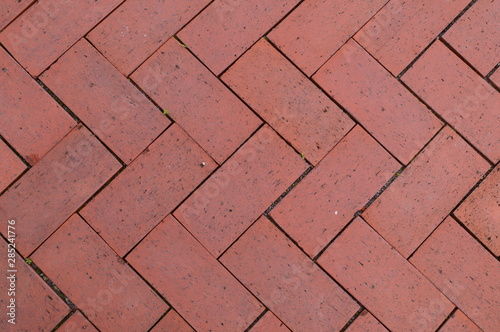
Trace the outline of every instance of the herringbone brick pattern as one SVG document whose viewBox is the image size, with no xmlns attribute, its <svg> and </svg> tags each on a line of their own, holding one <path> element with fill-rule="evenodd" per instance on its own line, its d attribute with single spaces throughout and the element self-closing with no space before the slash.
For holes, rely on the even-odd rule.
<svg viewBox="0 0 500 332">
<path fill-rule="evenodd" d="M 0 287 L 0 331 L 180 331 L 279 332 L 381 331 L 500 332 L 500 63 L 500 0 L 1 0 L 0 11 L 0 230 L 5 249 Z"/>
</svg>

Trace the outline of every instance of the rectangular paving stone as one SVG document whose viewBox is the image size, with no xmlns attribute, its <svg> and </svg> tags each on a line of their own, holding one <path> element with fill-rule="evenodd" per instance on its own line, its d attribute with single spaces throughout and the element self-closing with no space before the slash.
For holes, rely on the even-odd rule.
<svg viewBox="0 0 500 332">
<path fill-rule="evenodd" d="M 388 150 L 403 163 L 407 164 L 434 135 L 438 131 L 442 124 L 426 107 L 392 76 L 373 58 L 354 41 L 350 40 L 313 76 L 314 80 L 331 96 L 343 106 L 350 113 Z"/>
<path fill-rule="evenodd" d="M 346 332 L 388 332 L 388 330 L 374 317 L 367 310 L 363 310 L 361 313 L 354 321 L 346 330 Z"/>
<path fill-rule="evenodd" d="M 155 323 L 169 307 L 127 264 L 116 255 L 113 251 L 79 215 L 75 214 L 56 231 L 31 257 L 33 261 L 57 286 L 95 325 L 101 331 L 121 330 L 126 331 L 145 331 L 152 327 Z"/>
<path fill-rule="evenodd" d="M 67 52 L 39 78 L 120 158 L 127 164 L 137 157 L 171 122 L 155 106 L 124 77 L 83 38 Z"/>
<path fill-rule="evenodd" d="M 154 328 L 149 331 L 153 332 L 195 332 L 185 321 L 178 313 L 171 309 L 160 321 Z"/>
<path fill-rule="evenodd" d="M 61 332 L 75 332 L 79 331 L 88 332 L 98 332 L 98 330 L 82 315 L 80 311 L 76 311 L 73 315 L 62 324 L 57 330 Z"/>
<path fill-rule="evenodd" d="M 437 1 L 431 0 L 412 1 L 390 0 L 354 37 L 364 48 L 395 76 L 401 73 L 429 43 L 441 33 L 454 18 L 469 4 L 470 0 Z"/>
<path fill-rule="evenodd" d="M 1 140 L 0 141 L 0 174 L 3 174 L 0 178 L 0 193 L 8 186 L 27 168 L 25 164 L 17 156 L 10 148 L 10 147 Z"/>
<path fill-rule="evenodd" d="M 79 213 L 119 255 L 123 256 L 134 246 L 197 187 L 216 167 L 215 162 L 178 126 L 174 124 L 153 143 L 86 206 Z"/>
<path fill-rule="evenodd" d="M 450 128 L 445 127 L 386 190 L 373 202 L 363 214 L 363 218 L 396 249 L 407 258 L 427 237 L 435 228 L 452 210 L 489 168 L 489 164 Z"/>
<path fill-rule="evenodd" d="M 264 309 L 255 297 L 247 290 L 172 216 L 167 216 L 127 257 L 127 261 L 163 295 L 197 331 L 244 331 L 260 314 Z"/>
<path fill-rule="evenodd" d="M 452 213 L 487 246 L 496 256 L 500 256 L 500 166 L 497 165 L 495 168 L 486 178 L 459 207 Z"/>
<path fill-rule="evenodd" d="M 436 229 L 411 258 L 410 262 L 418 269 L 444 294 L 459 307 L 461 311 L 484 331 L 496 331 L 500 323 L 500 290 L 498 286 L 498 280 L 500 280 L 500 262 L 489 253 L 473 238 L 449 216 L 437 229 Z"/>
<path fill-rule="evenodd" d="M 130 0 L 125 2 L 86 36 L 98 50 L 122 73 L 127 76 L 172 36 L 187 23 L 211 1 L 207 0 L 182 1 L 174 0 L 155 0 L 151 1 L 137 0 Z"/>
<path fill-rule="evenodd" d="M 500 69 L 496 69 L 494 73 L 489 77 L 490 81 L 493 82 L 500 90 Z"/>
<path fill-rule="evenodd" d="M 353 121 L 318 88 L 312 83 L 270 44 L 262 38 L 234 64 L 222 77 L 232 90 L 236 92 L 245 102 L 313 164 L 317 164 L 340 140 L 354 125 Z"/>
<path fill-rule="evenodd" d="M 341 329 L 359 308 L 352 298 L 345 292 L 301 251 L 265 217 L 260 217 L 220 259 L 233 275 L 237 278 L 293 331 L 337 331 Z"/>
<path fill-rule="evenodd" d="M 262 123 L 258 117 L 185 48 L 172 38 L 149 59 L 130 77 L 159 105 L 206 151 L 221 165 Z"/>
<path fill-rule="evenodd" d="M 0 290 L 1 294 L 0 299 L 0 305 L 3 312 L 0 316 L 0 330 L 5 331 L 50 331 L 70 312 L 70 308 L 63 301 L 27 263 L 18 255 L 15 259 L 15 272 L 11 272 L 7 271 L 7 260 L 8 254 L 7 243 L 2 239 L 0 242 L 5 251 L 5 263 L 2 264 L 3 270 L 1 275 Z M 9 323 L 12 318 L 9 314 L 13 309 L 15 319 Z M 2 228 L 7 228 L 7 219 L 3 219 L 5 226 Z M 11 273 L 15 275 L 16 279 L 12 279 Z M 15 299 L 13 306 L 10 299 Z M 12 309 L 7 306 L 15 307 Z M 10 284 L 15 280 L 13 285 Z"/>
<path fill-rule="evenodd" d="M 386 0 L 345 0 L 341 1 L 335 0 L 310 0 L 302 3 L 271 32 L 268 37 L 288 58 L 304 71 L 306 75 L 310 76 L 324 63 L 353 35 L 388 1 Z"/>
<path fill-rule="evenodd" d="M 284 142 L 267 124 L 255 134 L 220 168 L 174 212 L 174 216 L 217 258 L 307 169 L 307 165 L 293 149 Z"/>
<path fill-rule="evenodd" d="M 16 231 L 17 248 L 23 256 L 27 256 L 34 250 L 73 213 L 77 210 L 103 185 L 120 169 L 121 165 L 91 133 L 84 127 L 79 125 L 58 144 L 41 160 L 26 173 L 0 197 L 0 220 L 14 219 L 19 221 Z M 1 233 L 5 234 L 2 228 Z"/>
<path fill-rule="evenodd" d="M 66 0 L 39 0 L 7 27 L 0 35 L 0 42 L 32 76 L 38 76 L 60 56 L 116 7 L 120 4 L 123 0 L 103 0 L 99 1 L 91 0 L 70 1 Z"/>
<path fill-rule="evenodd" d="M 297 4 L 300 0 L 282 0 L 272 1 L 250 0 L 245 1 L 239 0 L 215 0 L 192 21 L 177 34 L 180 38 L 193 52 L 214 74 L 218 75 L 270 29 Z"/>
<path fill-rule="evenodd" d="M 482 330 L 473 323 L 468 317 L 464 315 L 462 311 L 456 310 L 452 315 L 439 330 L 439 332 L 482 332 Z"/>
<path fill-rule="evenodd" d="M 250 330 L 252 332 L 267 332 L 271 331 L 276 332 L 291 332 L 271 311 L 267 311 L 257 322 Z"/>
<path fill-rule="evenodd" d="M 20 14 L 30 5 L 36 0 L 4 0 L 2 4 L 2 10 L 0 13 L 0 30 L 2 30 L 13 20 Z"/>
<path fill-rule="evenodd" d="M 315 257 L 342 229 L 354 216 L 357 211 L 361 209 L 394 174 L 400 168 L 400 164 L 393 158 L 369 135 L 360 126 L 356 126 L 286 197 L 271 211 L 270 215 L 311 257 Z"/>
<path fill-rule="evenodd" d="M 392 331 L 435 331 L 455 307 L 445 296 L 414 267 L 410 264 L 367 224 L 360 218 L 356 218 L 319 258 L 318 263 L 365 307 Z"/>
<path fill-rule="evenodd" d="M 44 90 L 40 85 L 36 83 L 4 49 L 0 47 L 0 133 L 29 164 L 33 165 L 39 160 L 77 124 L 67 112 L 62 109 Z"/>
<path fill-rule="evenodd" d="M 475 68 L 485 77 L 500 61 L 499 44 L 500 46 L 500 35 L 498 32 L 500 29 L 500 6 L 497 1 L 491 0 L 479 0 L 471 6 L 471 8 L 444 34 L 443 39 L 448 43 Z"/>
<path fill-rule="evenodd" d="M 499 106 L 500 102 L 500 94 L 440 41 L 436 41 L 410 69 L 403 77 L 403 81 L 429 105 L 487 157 L 495 163 L 500 160 L 500 132 L 497 127 L 500 122 Z"/>
</svg>

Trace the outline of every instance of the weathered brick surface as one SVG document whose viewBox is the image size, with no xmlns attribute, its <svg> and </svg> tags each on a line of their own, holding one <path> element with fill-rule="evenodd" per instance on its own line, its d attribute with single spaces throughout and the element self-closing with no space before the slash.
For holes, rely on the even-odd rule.
<svg viewBox="0 0 500 332">
<path fill-rule="evenodd" d="M 484 331 L 495 331 L 500 325 L 500 317 L 499 313 L 500 303 L 500 291 L 498 287 L 498 280 L 500 280 L 500 263 L 490 254 L 472 237 L 450 217 L 437 228 L 411 258 L 410 262 L 451 300 L 457 305 L 459 309 Z"/>
<path fill-rule="evenodd" d="M 215 0 L 198 16 L 183 29 L 179 32 L 178 36 L 211 71 L 218 75 L 243 53 L 266 32 L 271 28 L 299 2 L 299 0 L 282 0 L 272 1 L 250 0 Z"/>
<path fill-rule="evenodd" d="M 228 70 L 221 78 L 254 110 L 313 164 L 317 164 L 340 140 L 354 125 L 347 115 L 318 88 L 312 83 L 275 49 L 265 40 L 261 39 Z"/>
<path fill-rule="evenodd" d="M 495 168 L 472 194 L 454 211 L 454 215 L 470 229 L 495 255 L 500 256 L 500 166 L 497 165 Z"/>
<path fill-rule="evenodd" d="M 16 155 L 3 141 L 0 141 L 0 161 L 1 159 L 0 168 L 0 174 L 2 174 L 2 177 L 0 177 L 0 193 L 9 185 L 27 168 L 25 164 Z"/>
<path fill-rule="evenodd" d="M 123 256 L 135 245 L 199 185 L 215 168 L 215 164 L 205 152 L 177 125 L 173 125 L 145 151 L 107 187 L 101 192 L 82 210 L 81 214 L 99 234 L 119 255 Z"/>
<path fill-rule="evenodd" d="M 310 76 L 324 63 L 383 6 L 388 0 L 356 0 L 352 1 L 346 0 L 341 1 L 333 0 L 313 0 L 302 2 L 299 7 L 295 10 L 269 34 L 269 39 L 299 67 L 303 70 L 306 75 Z"/>
<path fill-rule="evenodd" d="M 482 330 L 473 323 L 468 317 L 463 314 L 463 312 L 458 309 L 452 315 L 439 330 L 439 332 L 481 332 Z"/>
<path fill-rule="evenodd" d="M 19 220 L 16 232 L 18 244 L 17 249 L 24 255 L 28 255 L 35 249 L 72 214 L 77 210 L 103 185 L 120 169 L 121 165 L 89 131 L 81 125 L 77 127 L 0 197 L 0 220 L 12 219 Z M 5 235 L 6 228 L 2 227 L 1 232 Z"/>
<path fill-rule="evenodd" d="M 270 214 L 279 225 L 312 257 L 328 244 L 353 217 L 356 212 L 361 209 L 394 174 L 401 165 L 396 161 L 371 137 L 361 127 L 356 126 L 322 161 L 303 181 L 272 210 Z"/>
<path fill-rule="evenodd" d="M 0 316 L 0 329 L 3 331 L 49 331 L 63 319 L 71 310 L 64 302 L 43 280 L 35 271 L 18 256 L 15 260 L 15 272 L 7 272 L 7 254 L 6 243 L 2 240 L 1 244 L 5 249 L 5 261 L 6 263 L 2 264 L 4 269 L 1 275 L 0 289 L 1 293 L 0 300 L 0 304 L 3 312 Z M 10 298 L 15 300 L 13 310 L 7 306 L 12 306 Z M 11 285 L 12 277 L 13 273 L 16 278 L 13 286 Z M 13 317 L 6 314 L 11 312 L 15 313 Z"/>
<path fill-rule="evenodd" d="M 235 96 L 201 63 L 186 49 L 181 46 L 175 39 L 171 39 L 162 47 L 132 75 L 132 79 L 149 95 L 206 151 L 220 164 L 226 160 L 258 127 L 262 122 L 251 111 L 248 107 Z"/>
<path fill-rule="evenodd" d="M 374 317 L 368 311 L 364 310 L 354 321 L 346 330 L 346 332 L 388 332 L 388 330 Z"/>
<path fill-rule="evenodd" d="M 26 161 L 33 165 L 39 160 L 77 124 L 45 91 L 42 87 L 33 80 L 7 52 L 0 48 L 0 133 Z"/>
<path fill-rule="evenodd" d="M 98 330 L 84 317 L 80 311 L 77 311 L 59 327 L 57 331 L 64 332 L 98 332 Z"/>
<path fill-rule="evenodd" d="M 168 309 L 168 305 L 121 259 L 112 250 L 79 215 L 75 214 L 54 233 L 32 256 L 33 260 L 51 279 L 100 330 L 108 331 L 113 330 L 127 330 L 144 331 L 149 329 L 161 316 Z"/>
<path fill-rule="evenodd" d="M 390 329 L 396 331 L 435 331 L 454 308 L 453 304 L 430 282 L 410 264 L 365 222 L 361 218 L 357 218 L 346 229 L 319 258 L 318 263 L 336 280 L 352 294 L 386 326 Z"/>
<path fill-rule="evenodd" d="M 174 0 L 159 0 L 149 1 L 134 0 L 125 2 L 94 29 L 89 33 L 88 38 L 110 62 L 114 64 L 126 77 L 145 60 L 169 38 L 174 34 L 209 3 L 209 0 L 182 1 Z"/>
<path fill-rule="evenodd" d="M 0 34 L 0 41 L 7 49 L 31 75 L 38 76 L 60 56 L 82 37 L 117 6 L 123 0 L 102 0 L 98 2 L 91 0 L 70 1 L 66 0 L 40 0 L 34 4 Z"/>
<path fill-rule="evenodd" d="M 271 311 L 267 311 L 257 322 L 250 330 L 252 332 L 266 332 L 270 331 L 277 332 L 291 332 Z"/>
<path fill-rule="evenodd" d="M 469 141 L 492 161 L 496 162 L 500 160 L 500 132 L 497 127 L 500 122 L 499 106 L 500 102 L 500 93 L 487 83 L 441 42 L 436 41 L 403 77 L 404 81 L 427 103 Z"/>
<path fill-rule="evenodd" d="M 97 136 L 127 164 L 137 157 L 171 122 L 142 94 L 129 82 L 104 58 L 84 39 L 75 45 L 48 70 L 40 78 Z M 87 96 L 92 96 L 91 100 Z"/>
<path fill-rule="evenodd" d="M 350 40 L 314 75 L 313 79 L 349 112 L 385 147 L 397 158 L 406 165 L 415 155 L 433 136 L 441 126 L 441 122 L 415 97 L 409 92 L 395 79 L 369 54 L 355 42 Z"/>
<path fill-rule="evenodd" d="M 2 30 L 14 19 L 21 13 L 30 5 L 36 0 L 5 0 L 2 6 L 2 10 L 0 13 L 0 30 Z"/>
<path fill-rule="evenodd" d="M 438 1 L 431 0 L 413 1 L 390 0 L 354 37 L 359 43 L 395 76 L 401 73 L 428 44 L 469 4 L 470 0 Z"/>
<path fill-rule="evenodd" d="M 357 304 L 331 279 L 301 251 L 265 217 L 261 217 L 252 226 L 219 260 L 251 291 L 291 329 L 295 331 L 323 331 L 340 330 L 358 309 Z"/>
<path fill-rule="evenodd" d="M 499 220 L 498 200 L 500 128 L 499 24 L 499 0 L 364 0 L 1 0 L 0 5 L 0 234 L 16 241 L 19 289 L 18 326 L 5 325 L 5 311 L 0 318 L 0 331 L 314 331 L 498 331 Z M 23 260 L 31 257 L 68 299 L 61 300 Z M 4 285 L 0 285 L 0 304 L 10 300 Z M 16 229 L 7 235 L 7 221 L 16 219 Z"/>
<path fill-rule="evenodd" d="M 426 238 L 434 229 L 452 210 L 489 168 L 489 164 L 449 127 L 445 127 L 414 160 L 391 185 L 387 190 L 383 192 L 363 214 L 363 218 L 393 246 L 404 256 L 408 257 Z"/>
<path fill-rule="evenodd" d="M 475 68 L 485 77 L 500 61 L 500 56 L 499 52 L 500 46 L 500 35 L 498 32 L 500 29 L 500 7 L 498 2 L 489 0 L 479 0 L 444 34 L 443 38 L 458 52 Z"/>
<path fill-rule="evenodd" d="M 168 216 L 127 256 L 127 261 L 163 295 L 196 330 L 203 331 L 243 331 L 256 319 L 263 310 L 262 305 L 176 220 L 173 216 Z"/>
<path fill-rule="evenodd" d="M 185 321 L 178 313 L 173 310 L 170 310 L 158 323 L 150 332 L 195 332 Z"/>
<path fill-rule="evenodd" d="M 306 170 L 307 165 L 270 127 L 264 126 L 253 136 L 216 172 L 191 196 L 174 212 L 175 216 L 214 256 L 218 256 L 232 244 L 279 196 L 283 192 Z"/>
</svg>

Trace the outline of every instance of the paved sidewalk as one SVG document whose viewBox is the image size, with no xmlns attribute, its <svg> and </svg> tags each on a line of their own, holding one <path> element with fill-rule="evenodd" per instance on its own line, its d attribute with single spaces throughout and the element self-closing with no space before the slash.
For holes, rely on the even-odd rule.
<svg viewBox="0 0 500 332">
<path fill-rule="evenodd" d="M 499 332 L 500 323 L 500 0 L 2 0 L 0 7 L 0 227 L 4 249 L 0 290 L 0 331 L 106 331 L 351 332 L 384 331 Z"/>
</svg>

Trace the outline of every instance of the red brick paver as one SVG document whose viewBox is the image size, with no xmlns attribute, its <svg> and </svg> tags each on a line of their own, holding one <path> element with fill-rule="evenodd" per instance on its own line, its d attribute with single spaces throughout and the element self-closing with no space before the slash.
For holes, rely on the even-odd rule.
<svg viewBox="0 0 500 332">
<path fill-rule="evenodd" d="M 173 125 L 108 186 L 100 193 L 82 210 L 81 214 L 99 234 L 119 255 L 123 256 L 135 245 L 181 202 L 197 186 L 214 170 L 215 164 L 205 152 L 177 125 Z"/>
<path fill-rule="evenodd" d="M 254 110 L 312 163 L 317 164 L 340 140 L 354 125 L 347 115 L 337 106 L 265 40 L 261 39 L 246 53 L 221 78 Z"/>
<path fill-rule="evenodd" d="M 367 1 L 357 0 L 352 1 L 346 0 L 339 1 L 335 0 L 310 0 L 304 2 L 295 10 L 269 34 L 270 40 L 296 64 L 306 75 L 310 76 L 324 63 L 385 4 L 388 0 L 371 0 Z"/>
<path fill-rule="evenodd" d="M 350 40 L 312 77 L 321 86 L 336 100 L 350 112 L 375 138 L 403 163 L 407 164 L 441 127 L 441 122 L 420 102 L 395 79 L 373 58 L 355 42 Z"/>
<path fill-rule="evenodd" d="M 439 330 L 439 332 L 480 332 L 483 331 L 476 326 L 472 321 L 459 310 L 456 310 L 452 315 L 446 322 Z"/>
<path fill-rule="evenodd" d="M 79 331 L 86 332 L 98 332 L 98 330 L 82 315 L 80 311 L 77 311 L 57 329 L 57 331 L 64 332 L 81 332 Z"/>
<path fill-rule="evenodd" d="M 265 217 L 261 217 L 221 258 L 221 262 L 292 330 L 297 331 L 323 331 L 340 330 L 358 308 L 355 302 L 331 279 L 274 226 Z"/>
<path fill-rule="evenodd" d="M 490 254 L 449 216 L 432 234 L 416 252 L 410 260 L 435 286 L 452 301 L 476 324 L 485 331 L 495 331 L 500 325 L 500 291 L 498 287 L 498 280 L 500 280 L 500 263 Z"/>
<path fill-rule="evenodd" d="M 496 162 L 500 160 L 500 132 L 497 127 L 500 122 L 500 94 L 469 67 L 441 42 L 437 41 L 426 52 L 402 78 L 418 95 L 492 161 Z"/>
<path fill-rule="evenodd" d="M 363 214 L 366 221 L 371 225 L 393 246 L 404 256 L 408 257 L 449 213 L 459 203 L 461 199 L 489 168 L 489 164 L 479 155 L 449 127 L 445 127 L 414 160 L 392 184 Z"/>
<path fill-rule="evenodd" d="M 28 255 L 35 249 L 103 185 L 120 169 L 120 164 L 90 132 L 80 125 L 67 136 L 0 197 L 0 220 L 12 219 L 19 220 L 16 230 L 17 249 L 24 255 Z M 6 228 L 2 228 L 2 234 L 5 234 Z"/>
<path fill-rule="evenodd" d="M 374 317 L 368 311 L 364 310 L 347 329 L 346 332 L 387 332 L 388 330 Z"/>
<path fill-rule="evenodd" d="M 0 303 L 3 312 L 0 318 L 0 329 L 3 331 L 50 331 L 55 326 L 70 312 L 70 308 L 63 301 L 37 274 L 37 273 L 20 258 L 16 260 L 14 273 L 3 271 L 0 285 L 0 289 L 2 296 L 0 296 Z M 14 286 L 11 285 L 13 280 L 12 273 L 17 278 L 14 282 Z M 15 296 L 7 297 L 10 292 L 14 292 Z M 15 300 L 14 305 L 11 304 L 11 297 Z M 6 246 L 5 242 L 2 241 L 2 245 Z M 2 267 L 8 267 L 4 263 Z M 14 315 L 7 315 L 12 312 Z M 14 318 L 11 322 L 8 321 Z"/>
<path fill-rule="evenodd" d="M 33 165 L 39 160 L 77 124 L 45 91 L 42 87 L 33 80 L 4 50 L 0 48 L 0 133 L 17 151 L 27 162 Z"/>
<path fill-rule="evenodd" d="M 202 331 L 243 331 L 256 319 L 263 310 L 262 305 L 184 228 L 171 216 L 167 216 L 134 250 L 127 258 L 131 265 L 157 289 L 195 329 Z"/>
<path fill-rule="evenodd" d="M 184 320 L 178 313 L 171 309 L 150 332 L 192 332 L 194 331 Z"/>
<path fill-rule="evenodd" d="M 435 331 L 444 320 L 454 307 L 451 302 L 368 225 L 358 217 L 332 244 L 319 259 L 318 263 L 342 285 L 350 292 L 388 328 L 395 331 Z"/>
<path fill-rule="evenodd" d="M 32 76 L 37 76 L 41 73 L 72 45 L 117 6 L 123 0 L 102 0 L 98 2 L 91 0 L 70 1 L 64 0 L 40 0 L 34 4 L 0 34 L 0 41 Z"/>
<path fill-rule="evenodd" d="M 175 211 L 174 215 L 214 256 L 218 256 L 232 244 L 245 230 L 253 222 L 306 170 L 307 164 L 270 128 L 266 126 L 261 129 L 234 154 L 223 167 L 216 172 L 190 197 Z"/>
<path fill-rule="evenodd" d="M 257 128 L 261 124 L 260 120 L 205 67 L 186 49 L 179 44 L 175 39 L 171 39 L 132 75 L 133 80 L 147 93 L 203 148 L 221 165 Z"/>
<path fill-rule="evenodd" d="M 257 322 L 250 330 L 252 332 L 266 332 L 270 331 L 277 332 L 291 332 L 271 311 L 267 311 Z"/>
<path fill-rule="evenodd" d="M 126 77 L 145 60 L 169 38 L 175 33 L 210 2 L 209 0 L 182 1 L 174 0 L 155 0 L 151 1 L 135 0 L 130 0 L 125 2 L 99 25 L 89 33 L 88 38 Z"/>
<path fill-rule="evenodd" d="M 328 244 L 353 217 L 356 212 L 361 209 L 392 176 L 400 166 L 381 146 L 360 127 L 356 126 L 327 156 L 304 180 L 271 211 L 271 215 L 282 228 L 312 257 Z"/>
<path fill-rule="evenodd" d="M 0 30 L 3 30 L 6 26 L 29 6 L 36 0 L 6 0 L 2 7 L 2 11 L 0 13 Z"/>
<path fill-rule="evenodd" d="M 395 76 L 401 73 L 428 44 L 469 4 L 470 0 L 438 1 L 430 0 L 412 1 L 390 0 L 354 37 L 359 43 Z"/>
<path fill-rule="evenodd" d="M 2 176 L 0 179 L 0 193 L 17 178 L 27 167 L 16 155 L 4 142 L 0 140 L 0 161 L 1 159 L 0 168 L 0 173 Z"/>
<path fill-rule="evenodd" d="M 265 33 L 271 28 L 299 2 L 299 0 L 280 0 L 272 1 L 250 0 L 215 0 L 198 16 L 183 29 L 179 32 L 178 36 L 211 71 L 218 75 L 225 69 Z"/>
<path fill-rule="evenodd" d="M 82 218 L 75 214 L 59 229 L 31 256 L 34 262 L 42 269 L 91 321 L 98 328 L 105 331 L 116 330 L 146 330 L 152 326 L 168 308 L 167 304 L 157 295 L 149 287 L 126 263 L 119 258 Z"/>
<path fill-rule="evenodd" d="M 500 6 L 497 1 L 487 0 L 478 0 L 458 21 L 446 33 L 443 38 L 473 66 L 477 70 L 484 76 L 490 72 L 500 60 L 500 55 L 498 51 L 500 43 L 500 35 L 498 32 L 500 29 Z"/>
<path fill-rule="evenodd" d="M 0 312 L 0 331 L 169 331 L 216 332 L 465 331 L 499 332 L 499 241 L 500 79 L 499 0 L 1 0 L 0 5 L 0 234 L 16 248 L 15 254 L 4 251 L 4 266 L 15 258 L 17 326 L 6 322 L 6 311 Z M 5 278 L 0 284 L 0 305 L 11 301 Z"/>
<path fill-rule="evenodd" d="M 497 166 L 471 195 L 455 210 L 454 215 L 468 227 L 496 256 L 500 256 L 500 166 Z"/>
</svg>

